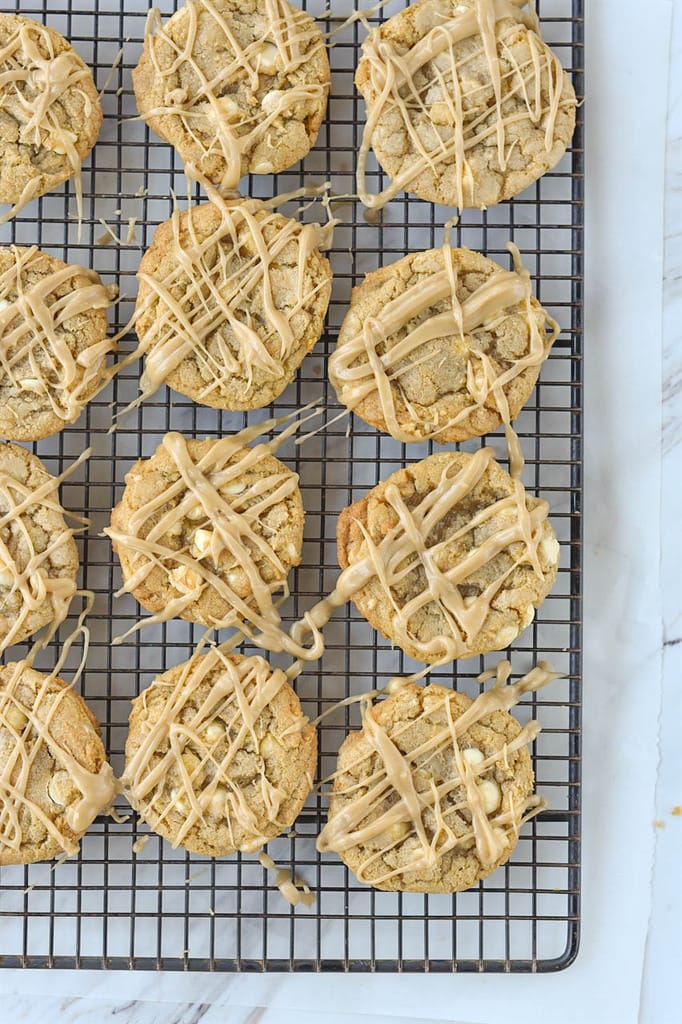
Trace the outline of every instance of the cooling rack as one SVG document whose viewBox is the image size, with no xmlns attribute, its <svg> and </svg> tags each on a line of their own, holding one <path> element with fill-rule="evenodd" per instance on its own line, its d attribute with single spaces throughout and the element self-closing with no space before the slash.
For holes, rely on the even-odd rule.
<svg viewBox="0 0 682 1024">
<path fill-rule="evenodd" d="M 466 211 L 453 235 L 453 244 L 466 244 L 507 265 L 506 241 L 516 242 L 533 277 L 536 294 L 563 328 L 517 427 L 526 456 L 525 487 L 549 500 L 561 550 L 561 566 L 554 590 L 509 654 L 517 678 L 538 658 L 548 658 L 566 676 L 519 705 L 518 718 L 538 717 L 545 727 L 533 749 L 537 786 L 551 807 L 524 827 L 512 860 L 473 890 L 451 896 L 381 893 L 360 885 L 334 855 L 319 857 L 313 844 L 326 814 L 323 800 L 312 796 L 291 832 L 268 845 L 274 860 L 304 878 L 317 894 L 314 906 L 290 908 L 254 855 L 212 860 L 176 851 L 154 835 L 136 853 L 132 844 L 147 831 L 134 820 L 98 819 L 83 840 L 80 854 L 64 863 L 0 869 L 0 962 L 3 966 L 251 971 L 553 971 L 569 966 L 578 951 L 580 914 L 580 767 L 583 189 L 583 128 L 581 107 L 573 143 L 560 165 L 516 199 L 485 212 Z M 197 436 L 215 436 L 317 399 L 331 421 L 338 409 L 324 370 L 353 286 L 368 271 L 417 249 L 440 245 L 443 224 L 452 212 L 400 194 L 377 225 L 367 223 L 358 203 L 343 205 L 330 256 L 335 274 L 327 331 L 291 386 L 270 409 L 244 416 L 201 408 L 163 389 L 109 432 L 113 414 L 136 396 L 139 369 L 131 366 L 64 433 L 34 446 L 52 473 L 59 473 L 89 445 L 93 455 L 61 488 L 64 506 L 89 516 L 93 524 L 80 541 L 83 586 L 95 591 L 89 656 L 79 688 L 100 720 L 115 771 L 121 769 L 130 699 L 159 672 L 188 657 L 199 634 L 179 620 L 146 629 L 118 647 L 111 640 L 140 617 L 133 598 L 112 599 L 121 577 L 103 530 L 132 461 L 152 453 L 169 428 Z M 3 7 L 43 21 L 64 33 L 94 70 L 106 114 L 101 136 L 84 171 L 84 224 L 79 239 L 72 183 L 34 202 L 0 232 L 0 243 L 37 244 L 59 258 L 93 267 L 126 298 L 112 313 L 112 331 L 126 324 L 133 310 L 136 268 L 156 226 L 172 213 L 171 191 L 187 196 L 180 161 L 135 116 L 130 74 L 139 57 L 146 16 L 144 0 L 29 2 Z M 284 621 L 292 621 L 332 586 L 337 572 L 334 536 L 338 511 L 400 465 L 426 457 L 431 445 L 405 446 L 351 418 L 338 421 L 297 447 L 289 441 L 279 455 L 300 474 L 306 517 L 304 561 L 294 575 Z M 357 21 L 333 37 L 331 104 L 316 147 L 302 164 L 273 178 L 249 178 L 242 191 L 264 197 L 328 180 L 336 194 L 354 193 L 354 161 L 365 115 L 352 81 L 364 29 Z M 379 638 L 350 605 L 326 629 L 327 651 L 296 683 L 306 711 L 312 717 L 348 694 L 362 692 L 418 666 Z M 544 36 L 570 71 L 579 97 L 583 86 L 583 0 L 537 0 Z M 356 707 L 332 713 L 320 727 L 320 778 L 330 773 L 343 735 L 358 722 Z M 475 678 L 497 655 L 435 670 L 433 680 L 476 694 Z M 131 217 L 137 240 L 128 245 L 107 244 L 105 224 L 125 241 Z M 355 5 L 335 0 L 329 27 L 342 23 Z M 369 17 L 374 24 L 405 6 L 397 0 Z M 55 664 L 55 643 L 36 662 L 39 669 Z M 317 16 L 325 13 L 324 0 L 303 4 Z M 485 440 L 506 455 L 500 433 Z M 378 188 L 381 174 L 370 164 L 370 186 Z M 301 216 L 319 220 L 323 211 L 310 209 Z M 159 5 L 165 16 L 176 8 L 166 0 Z M 77 644 L 67 665 L 73 667 L 80 657 Z M 130 336 L 120 346 L 125 353 L 135 345 Z"/>
</svg>

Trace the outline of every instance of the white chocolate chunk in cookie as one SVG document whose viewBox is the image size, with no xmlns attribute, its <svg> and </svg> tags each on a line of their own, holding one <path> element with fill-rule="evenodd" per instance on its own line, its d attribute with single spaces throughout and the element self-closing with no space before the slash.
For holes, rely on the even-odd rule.
<svg viewBox="0 0 682 1024">
<path fill-rule="evenodd" d="M 191 549 L 191 553 L 197 558 L 202 559 L 209 552 L 214 536 L 214 531 L 205 529 L 197 529 L 194 533 Z"/>
<path fill-rule="evenodd" d="M 475 747 L 470 747 L 462 750 L 462 757 L 469 765 L 474 766 L 481 763 L 484 759 L 484 755 L 480 749 Z"/>
<path fill-rule="evenodd" d="M 491 814 L 499 807 L 501 799 L 501 791 L 498 785 L 495 781 L 487 779 L 482 779 L 477 784 L 478 791 L 481 797 L 484 808 L 487 814 Z"/>
<path fill-rule="evenodd" d="M 282 62 L 278 47 L 271 41 L 265 40 L 259 48 L 256 59 L 259 71 L 271 74 L 282 67 Z"/>
</svg>

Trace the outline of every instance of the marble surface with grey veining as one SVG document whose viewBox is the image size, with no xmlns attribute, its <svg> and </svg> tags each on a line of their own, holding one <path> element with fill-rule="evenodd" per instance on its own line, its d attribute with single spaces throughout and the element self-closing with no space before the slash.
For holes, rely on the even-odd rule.
<svg viewBox="0 0 682 1024">
<path fill-rule="evenodd" d="M 603 0 L 588 5 L 588 255 L 586 363 L 586 573 L 584 922 L 582 952 L 577 964 L 563 975 L 532 977 L 207 976 L 46 972 L 0 974 L 1 1019 L 18 1024 L 76 1024 L 107 1020 L 128 1024 L 257 1024 L 370 1024 L 382 1020 L 424 1022 L 566 1021 L 671 1024 L 676 1020 L 672 964 L 680 945 L 680 861 L 682 818 L 670 813 L 682 800 L 679 743 L 682 667 L 682 140 L 682 10 L 674 11 L 671 34 L 669 0 L 649 0 L 646 6 Z M 664 211 L 655 178 L 645 195 L 637 186 L 661 157 L 663 91 L 669 39 L 673 66 L 669 90 Z M 664 281 L 660 289 L 661 253 L 656 239 L 662 220 L 665 224 Z M 641 797 L 634 801 L 622 790 L 625 777 Z M 665 300 L 661 339 L 660 292 Z M 652 785 L 658 760 L 656 794 Z"/>
</svg>

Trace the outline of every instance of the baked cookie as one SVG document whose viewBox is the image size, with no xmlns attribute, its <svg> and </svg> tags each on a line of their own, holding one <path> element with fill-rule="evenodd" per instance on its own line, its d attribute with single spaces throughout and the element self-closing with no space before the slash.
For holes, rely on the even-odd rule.
<svg viewBox="0 0 682 1024">
<path fill-rule="evenodd" d="M 471 454 L 460 452 L 438 453 L 393 474 L 340 514 L 337 531 L 339 564 L 348 574 L 348 595 L 371 625 L 416 660 L 434 664 L 504 649 L 527 627 L 553 584 L 558 569 L 559 545 L 547 518 L 549 507 L 545 501 L 531 496 L 499 466 L 490 447 Z"/>
<path fill-rule="evenodd" d="M 523 727 L 506 711 L 506 687 L 495 687 L 475 700 L 439 685 L 420 686 L 413 683 L 365 711 L 362 731 L 349 733 L 340 748 L 332 788 L 328 821 L 317 841 L 320 852 L 335 851 L 360 880 L 379 889 L 412 892 L 449 893 L 470 888 L 508 860 L 517 842 L 520 824 L 546 804 L 533 794 L 534 778 L 528 746 L 540 729 L 534 721 Z"/>
<path fill-rule="evenodd" d="M 63 680 L 37 672 L 22 661 L 0 666 L 0 865 L 23 864 L 47 860 L 64 853 L 70 855 L 77 852 L 80 839 L 97 815 L 111 808 L 116 792 L 114 776 L 106 757 L 97 720 L 82 698 Z"/>
<path fill-rule="evenodd" d="M 281 172 L 304 157 L 315 142 L 326 108 L 331 76 L 323 37 L 310 16 L 281 0 L 189 0 L 163 26 L 158 16 L 145 37 L 143 54 L 132 76 L 139 113 L 152 129 L 179 152 L 189 176 L 211 183 L 221 191 L 235 190 L 240 178 L 247 173 L 268 174 Z"/>
<path fill-rule="evenodd" d="M 471 250 L 445 247 L 412 254 L 367 275 L 363 284 L 353 290 L 351 304 L 340 330 L 337 347 L 329 362 L 329 376 L 340 401 L 368 423 L 404 442 L 418 442 L 430 438 L 445 443 L 482 435 L 515 418 L 533 389 L 542 364 L 560 328 L 532 295 L 530 278 L 518 259 L 515 271 L 507 271 L 491 260 Z"/>
<path fill-rule="evenodd" d="M 145 370 L 141 383 L 143 395 L 154 392 L 162 383 L 202 404 L 222 409 L 243 410 L 264 407 L 277 398 L 293 378 L 302 361 L 320 337 L 331 292 L 331 267 L 317 249 L 317 225 L 304 225 L 272 211 L 258 200 L 240 199 L 235 202 L 207 203 L 176 214 L 157 229 L 152 245 L 143 257 L 138 274 L 140 285 L 136 310 L 136 328 L 145 357 Z"/>
<path fill-rule="evenodd" d="M 127 474 L 124 495 L 112 512 L 111 527 L 106 530 L 120 559 L 126 591 L 132 592 L 142 606 L 155 614 L 158 621 L 175 617 L 217 628 L 235 627 L 278 634 L 279 620 L 272 596 L 286 592 L 288 571 L 300 562 L 304 515 L 297 475 L 272 455 L 265 444 L 245 449 L 236 438 L 226 437 L 219 440 L 188 440 L 176 433 L 168 433 L 151 459 L 139 460 Z"/>
<path fill-rule="evenodd" d="M 299 700 L 280 669 L 272 669 L 262 657 L 225 654 L 215 648 L 207 654 L 196 656 L 162 674 L 132 703 L 123 784 L 130 802 L 150 828 L 171 842 L 193 852 L 215 857 L 256 850 L 294 823 L 312 787 L 317 753 L 316 731 L 301 711 Z"/>
<path fill-rule="evenodd" d="M 59 481 L 49 474 L 38 457 L 19 446 L 9 443 L 0 443 L 0 651 L 27 638 L 50 622 L 55 629 L 67 616 L 70 603 L 77 590 L 78 555 L 72 529 L 67 527 L 58 493 Z"/>
<path fill-rule="evenodd" d="M 66 40 L 55 30 L 23 16 L 5 13 L 0 15 L 0 202 L 12 204 L 14 209 L 0 219 L 3 223 L 32 199 L 54 189 L 74 174 L 80 221 L 82 212 L 81 164 L 95 144 L 102 122 L 102 112 L 96 87 L 90 70 Z"/>
<path fill-rule="evenodd" d="M 559 162 L 574 132 L 576 99 L 574 90 L 556 55 L 541 39 L 536 15 L 521 10 L 528 0 L 420 0 L 368 33 L 354 80 L 366 103 L 367 119 L 358 161 L 358 192 L 366 206 L 380 207 L 402 190 L 426 200 L 459 208 L 485 208 L 518 194 Z M 392 184 L 379 195 L 367 194 L 366 165 L 370 145 Z"/>
<path fill-rule="evenodd" d="M 97 391 L 105 375 L 107 355 L 115 349 L 115 343 L 107 337 L 107 309 L 110 299 L 97 274 L 80 266 L 66 264 L 32 247 L 12 247 L 0 249 L 0 436 L 14 440 L 33 441 L 54 434 L 77 419 L 85 405 Z"/>
</svg>

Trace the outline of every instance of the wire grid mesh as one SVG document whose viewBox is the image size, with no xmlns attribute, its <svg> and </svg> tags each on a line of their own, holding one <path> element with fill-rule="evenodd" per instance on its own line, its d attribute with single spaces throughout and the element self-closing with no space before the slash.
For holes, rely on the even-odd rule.
<svg viewBox="0 0 682 1024">
<path fill-rule="evenodd" d="M 311 796 L 293 831 L 268 845 L 274 860 L 305 878 L 318 896 L 313 907 L 290 908 L 253 855 L 212 860 L 176 851 L 154 835 L 138 854 L 132 843 L 147 831 L 133 820 L 97 819 L 76 857 L 62 864 L 0 870 L 0 964 L 22 966 L 248 970 L 550 971 L 566 967 L 577 954 L 579 929 L 582 366 L 583 135 L 581 110 L 573 143 L 561 164 L 516 199 L 485 212 L 465 211 L 452 242 L 468 245 L 507 265 L 506 241 L 513 238 L 532 274 L 536 295 L 563 326 L 534 394 L 516 423 L 526 457 L 525 486 L 550 500 L 554 527 L 561 542 L 561 566 L 555 588 L 510 653 L 516 677 L 542 656 L 567 675 L 517 708 L 518 718 L 538 717 L 545 727 L 533 749 L 538 791 L 549 799 L 550 809 L 525 826 L 511 862 L 473 890 L 451 896 L 381 893 L 360 885 L 334 855 L 319 857 L 313 844 L 326 814 L 323 799 Z M 324 369 L 354 285 L 366 272 L 417 249 L 440 245 L 443 223 L 452 212 L 400 194 L 373 227 L 354 201 L 343 207 L 331 254 L 335 278 L 327 331 L 291 385 L 271 409 L 245 416 L 206 409 L 163 389 L 109 433 L 113 405 L 120 409 L 137 394 L 139 367 L 128 369 L 63 433 L 34 446 L 52 473 L 60 472 L 89 444 L 93 455 L 61 488 L 64 507 L 90 516 L 93 525 L 81 540 L 82 585 L 96 592 L 89 654 L 80 689 L 99 718 L 115 770 L 121 771 L 130 699 L 166 668 L 190 656 L 198 632 L 179 620 L 148 628 L 119 647 L 111 640 L 140 617 L 135 600 L 111 597 L 121 578 L 108 541 L 100 535 L 132 461 L 151 454 L 169 428 L 195 436 L 215 436 L 318 399 L 332 419 L 337 406 Z M 93 69 L 106 113 L 100 139 L 84 169 L 85 223 L 79 240 L 72 183 L 34 202 L 0 232 L 1 243 L 38 244 L 60 258 L 93 267 L 126 297 L 113 314 L 112 330 L 126 324 L 133 308 L 136 266 L 157 225 L 172 213 L 171 192 L 187 195 L 180 160 L 134 116 L 130 72 L 139 55 L 146 13 L 143 3 L 79 0 L 68 3 L 19 1 L 14 9 L 61 30 Z M 284 619 L 291 622 L 333 586 L 337 570 L 334 535 L 338 511 L 398 467 L 429 454 L 430 444 L 406 447 L 353 419 L 340 421 L 295 448 L 290 441 L 279 455 L 300 474 L 306 517 L 304 560 L 294 576 Z M 303 164 L 273 178 L 248 178 L 242 191 L 262 197 L 329 180 L 336 194 L 351 194 L 364 113 L 352 82 L 364 28 L 356 22 L 333 38 L 331 104 L 317 144 Z M 336 615 L 326 630 L 327 652 L 296 684 L 305 709 L 311 718 L 350 693 L 361 692 L 419 667 L 381 640 L 350 605 Z M 581 0 L 539 0 L 544 35 L 570 71 L 578 94 L 582 94 L 583 21 Z M 333 770 L 337 748 L 358 717 L 356 707 L 339 709 L 320 726 L 320 778 Z M 475 675 L 500 657 L 492 656 L 434 670 L 433 679 L 476 694 Z M 102 219 L 124 238 L 129 217 L 136 218 L 137 245 L 103 244 Z M 333 25 L 354 10 L 351 2 L 334 6 Z M 380 21 L 405 6 L 398 0 L 369 19 Z M 38 659 L 37 668 L 55 663 L 55 643 Z M 378 191 L 382 178 L 373 164 L 369 179 Z M 306 5 L 314 15 L 324 13 L 323 0 Z M 159 5 L 164 15 L 176 8 L 167 0 Z M 505 455 L 500 434 L 491 441 Z"/>
</svg>

